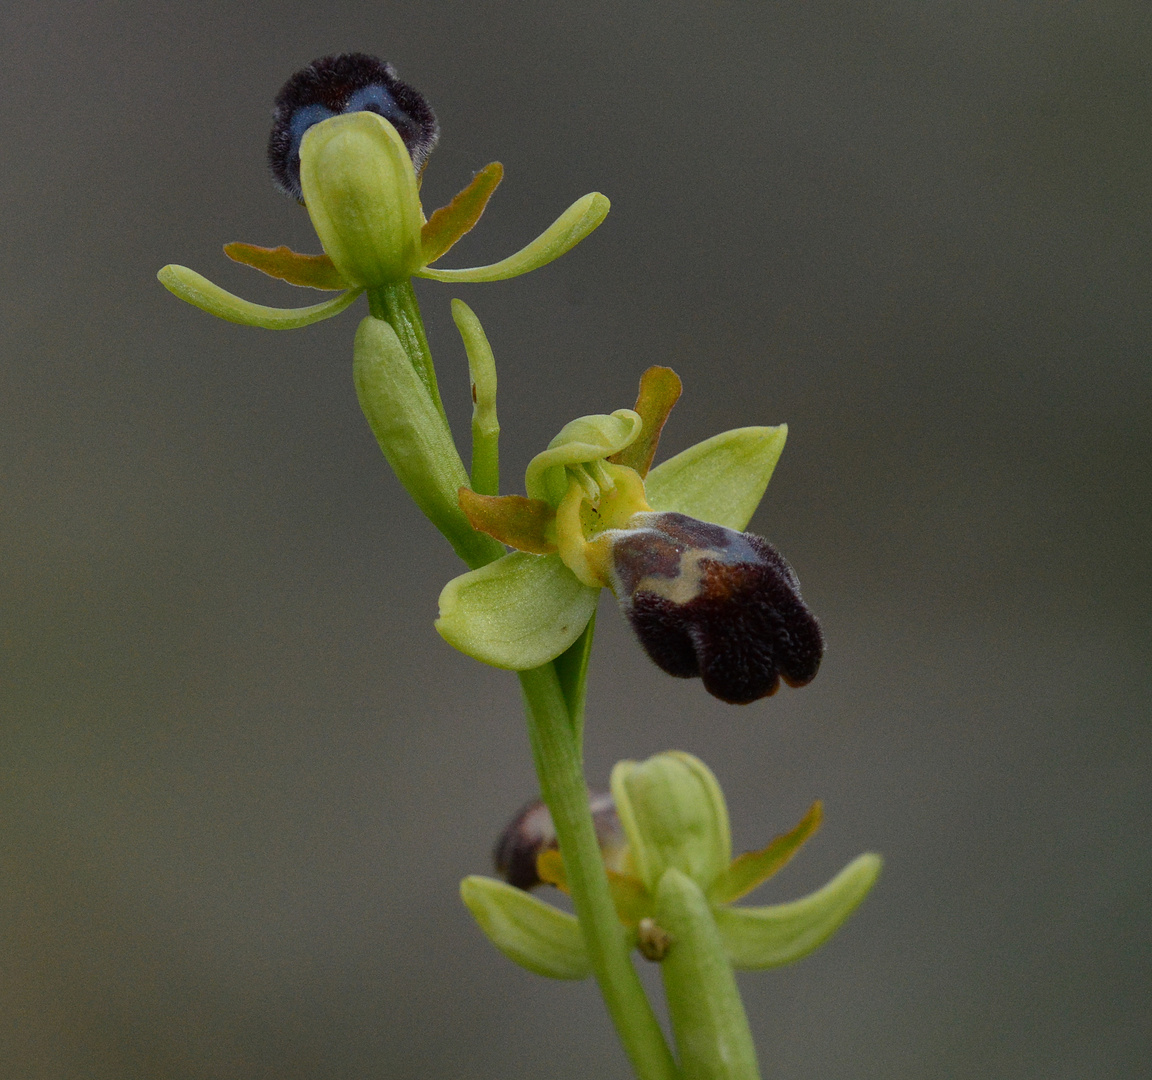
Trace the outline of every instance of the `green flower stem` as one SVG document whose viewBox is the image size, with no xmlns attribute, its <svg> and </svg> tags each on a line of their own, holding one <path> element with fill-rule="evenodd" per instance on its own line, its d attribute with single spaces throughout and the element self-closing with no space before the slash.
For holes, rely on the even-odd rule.
<svg viewBox="0 0 1152 1080">
<path fill-rule="evenodd" d="M 446 425 L 447 419 L 438 389 L 437 379 L 417 299 L 410 278 L 368 291 L 370 312 L 375 317 L 387 321 L 393 328 Z"/>
<path fill-rule="evenodd" d="M 519 673 L 525 703 L 531 744 L 543 798 L 553 817 L 577 919 L 580 923 L 595 976 L 624 1047 L 640 1080 L 678 1080 L 677 1068 L 631 960 L 629 938 L 613 907 L 603 861 L 592 820 L 577 733 L 554 662 Z"/>
<path fill-rule="evenodd" d="M 671 936 L 671 943 L 660 967 L 684 1080 L 760 1080 L 755 1050 L 737 984 L 710 907 L 699 886 L 680 870 L 672 868 L 665 871 L 656 890 L 656 923 Z"/>
<path fill-rule="evenodd" d="M 542 794 L 554 820 L 575 909 L 597 981 L 624 1047 L 640 1080 L 679 1080 L 678 1069 L 631 960 L 631 940 L 616 915 L 590 810 L 582 759 L 582 727 L 588 658 L 593 630 L 591 625 L 559 660 L 519 673 L 525 701 L 530 739 Z M 464 481 L 463 468 L 444 414 L 417 302 L 409 281 L 369 292 L 371 318 L 364 320 L 357 335 L 356 384 L 363 409 L 391 465 L 417 503 L 448 538 L 470 568 L 482 567 L 504 553 L 500 544 L 468 526 L 455 501 L 455 483 Z"/>
</svg>

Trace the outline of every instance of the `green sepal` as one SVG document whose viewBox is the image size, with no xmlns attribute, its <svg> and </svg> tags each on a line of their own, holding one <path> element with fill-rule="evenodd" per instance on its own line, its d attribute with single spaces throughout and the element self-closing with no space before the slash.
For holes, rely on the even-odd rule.
<svg viewBox="0 0 1152 1080">
<path fill-rule="evenodd" d="M 715 904 L 728 904 L 748 894 L 783 867 L 817 830 L 822 822 L 822 804 L 817 800 L 797 825 L 790 831 L 777 837 L 764 849 L 742 853 L 718 877 L 709 891 L 709 900 Z"/>
<path fill-rule="evenodd" d="M 568 489 L 569 481 L 565 473 L 566 467 L 605 459 L 625 448 L 639 436 L 643 422 L 639 414 L 629 409 L 619 409 L 610 415 L 598 414 L 581 417 L 568 423 L 550 442 L 548 448 L 530 460 L 524 480 L 529 498 L 542 500 L 554 507 L 558 506 Z"/>
<path fill-rule="evenodd" d="M 436 629 L 448 643 L 469 656 L 496 667 L 515 670 L 534 669 L 556 658 L 578 639 L 595 611 L 599 590 L 581 584 L 557 555 L 537 555 L 515 552 L 452 580 L 441 591 Z"/>
<path fill-rule="evenodd" d="M 458 240 L 475 226 L 482 214 L 490 197 L 503 178 L 503 166 L 496 161 L 480 170 L 469 184 L 453 198 L 449 204 L 436 210 L 422 227 L 421 236 L 423 260 L 425 264 L 434 262 L 445 254 Z"/>
<path fill-rule="evenodd" d="M 461 881 L 461 898 L 490 942 L 510 960 L 539 975 L 559 979 L 578 980 L 590 975 L 591 967 L 583 935 L 576 918 L 547 904 L 528 893 L 498 880 L 479 876 L 470 876 Z"/>
<path fill-rule="evenodd" d="M 396 129 L 381 115 L 364 111 L 336 115 L 313 125 L 306 131 L 300 145 L 300 178 L 305 204 L 319 238 L 340 274 L 352 284 L 375 288 L 407 279 L 423 261 L 421 238 L 422 219 L 416 177 L 408 151 Z"/>
<path fill-rule="evenodd" d="M 512 278 L 542 267 L 565 253 L 589 235 L 605 218 L 610 208 L 609 200 L 600 193 L 593 192 L 577 201 L 541 235 L 518 252 L 494 264 L 472 268 L 449 270 L 424 267 L 415 271 L 415 276 L 450 282 L 489 282 Z"/>
<path fill-rule="evenodd" d="M 216 285 L 201 275 L 183 266 L 172 264 L 162 267 L 157 276 L 160 282 L 176 296 L 216 317 L 238 324 L 274 330 L 296 329 L 337 315 L 351 304 L 360 294 L 361 289 L 352 289 L 336 297 L 318 304 L 297 308 L 277 308 L 256 304 L 238 297 Z"/>
<path fill-rule="evenodd" d="M 767 969 L 790 963 L 810 953 L 830 938 L 862 901 L 878 877 L 883 862 L 879 855 L 869 853 L 859 856 L 826 885 L 815 893 L 794 902 L 764 907 L 721 907 L 714 910 L 715 917 L 727 954 L 736 968 L 747 970 Z"/>
<path fill-rule="evenodd" d="M 458 490 L 469 480 L 446 424 L 390 323 L 369 315 L 359 324 L 354 345 L 354 381 L 361 407 L 383 452 L 397 477 L 422 511 L 446 537 L 463 560 L 474 567 L 499 557 L 504 549 L 490 537 L 473 529 L 458 504 Z"/>
<path fill-rule="evenodd" d="M 644 762 L 624 761 L 617 763 L 611 774 L 611 789 L 638 876 L 653 893 L 668 868 L 677 868 L 706 892 L 731 862 L 731 841 L 729 821 L 724 796 L 713 774 L 702 761 L 687 753 L 673 751 L 655 755 Z"/>
<path fill-rule="evenodd" d="M 660 966 L 669 1014 L 684 1080 L 760 1080 L 755 1049 L 732 967 L 727 956 L 712 911 L 697 883 L 674 867 L 664 873 L 655 892 L 655 922 L 671 939 Z"/>
<path fill-rule="evenodd" d="M 680 512 L 697 519 L 740 531 L 744 530 L 755 512 L 778 461 L 787 437 L 787 425 L 773 427 L 747 427 L 724 432 L 695 445 L 652 469 L 646 479 L 645 487 L 649 503 L 656 510 Z"/>
</svg>

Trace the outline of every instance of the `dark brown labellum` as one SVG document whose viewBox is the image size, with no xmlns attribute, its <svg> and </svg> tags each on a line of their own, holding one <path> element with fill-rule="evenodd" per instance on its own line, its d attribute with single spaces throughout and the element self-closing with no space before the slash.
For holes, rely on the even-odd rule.
<svg viewBox="0 0 1152 1080">
<path fill-rule="evenodd" d="M 510 884 L 518 888 L 529 890 L 543 883 L 537 873 L 537 857 L 544 851 L 559 848 L 550 811 L 540 799 L 525 805 L 502 832 L 493 851 L 493 858 L 497 872 Z M 589 793 L 590 806 L 600 848 L 608 854 L 622 847 L 625 841 L 613 799 L 609 792 Z"/>
<path fill-rule="evenodd" d="M 630 528 L 615 535 L 612 547 L 616 596 L 650 658 L 663 670 L 677 677 L 701 677 L 707 692 L 728 703 L 745 704 L 775 693 L 781 678 L 792 687 L 804 686 L 816 676 L 823 653 L 823 637 L 818 623 L 801 598 L 797 577 L 783 557 L 763 538 L 699 521 L 678 513 L 637 514 Z"/>
<path fill-rule="evenodd" d="M 299 153 L 302 137 L 309 127 L 340 113 L 367 111 L 381 115 L 395 127 L 409 152 L 418 177 L 439 136 L 439 128 L 431 107 L 417 90 L 398 79 L 393 66 L 367 54 L 353 53 L 319 58 L 291 77 L 276 96 L 274 122 L 268 145 L 269 164 L 278 187 L 302 202 Z"/>
</svg>

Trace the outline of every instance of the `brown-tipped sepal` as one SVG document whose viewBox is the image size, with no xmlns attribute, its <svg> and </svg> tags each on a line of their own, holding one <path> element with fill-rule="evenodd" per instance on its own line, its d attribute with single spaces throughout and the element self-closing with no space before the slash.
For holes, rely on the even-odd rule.
<svg viewBox="0 0 1152 1080">
<path fill-rule="evenodd" d="M 678 677 L 701 677 L 708 693 L 731 704 L 746 704 L 776 692 L 782 679 L 794 688 L 808 684 L 817 674 L 823 652 L 823 637 L 817 621 L 802 600 L 796 575 L 782 556 L 764 539 L 674 513 L 637 513 L 627 528 L 611 534 L 613 590 L 649 657 L 666 672 Z"/>
</svg>

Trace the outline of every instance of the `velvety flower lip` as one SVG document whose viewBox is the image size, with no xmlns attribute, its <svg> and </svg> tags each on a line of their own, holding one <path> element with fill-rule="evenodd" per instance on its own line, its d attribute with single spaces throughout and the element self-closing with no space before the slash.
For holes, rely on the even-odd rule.
<svg viewBox="0 0 1152 1080">
<path fill-rule="evenodd" d="M 496 870 L 507 883 L 522 890 L 529 890 L 545 883 L 538 873 L 538 857 L 542 852 L 559 849 L 556 832 L 549 810 L 542 800 L 534 800 L 521 808 L 499 836 L 493 851 L 493 860 Z M 611 865 L 614 852 L 618 852 L 626 841 L 611 792 L 589 792 L 589 802 L 598 841 L 607 861 Z"/>
<path fill-rule="evenodd" d="M 300 147 L 305 132 L 315 124 L 338 114 L 361 111 L 378 113 L 395 127 L 410 155 L 418 177 L 439 138 L 439 127 L 430 105 L 420 92 L 398 78 L 393 66 L 373 56 L 360 53 L 349 53 L 317 59 L 293 75 L 283 86 L 275 100 L 274 121 L 268 144 L 269 164 L 277 186 L 303 203 L 300 175 Z"/>
<path fill-rule="evenodd" d="M 703 522 L 677 512 L 635 514 L 629 528 L 611 534 L 613 591 L 649 657 L 667 673 L 682 678 L 701 677 L 707 692 L 731 704 L 746 704 L 777 692 L 781 678 L 793 688 L 808 684 L 818 672 L 825 644 L 818 622 L 801 598 L 798 579 L 787 561 L 763 538 Z"/>
</svg>

